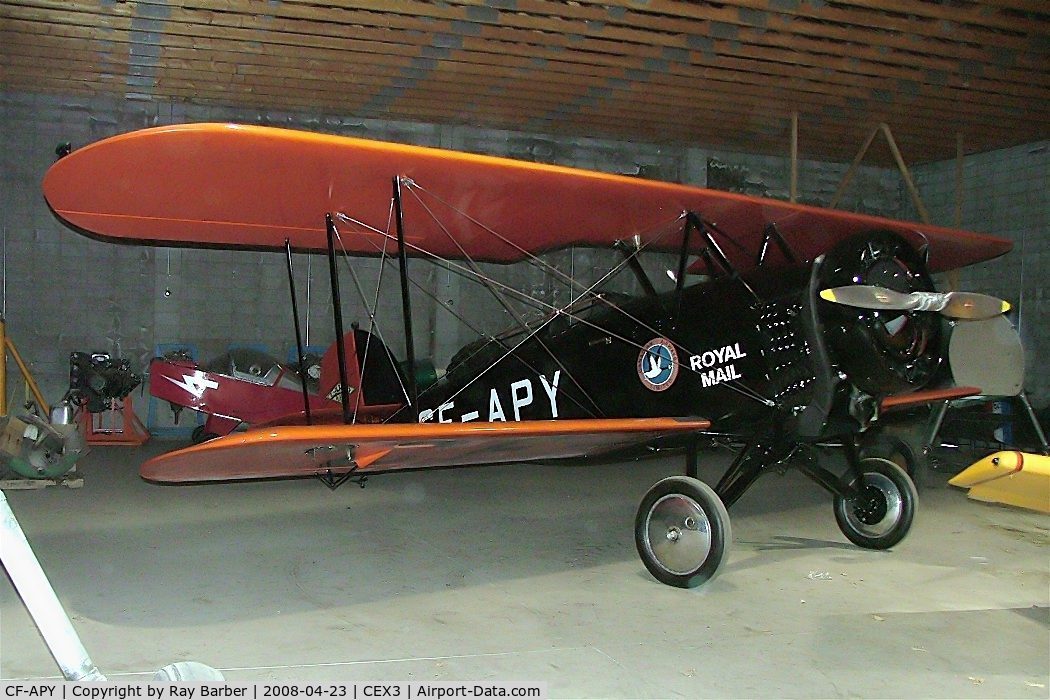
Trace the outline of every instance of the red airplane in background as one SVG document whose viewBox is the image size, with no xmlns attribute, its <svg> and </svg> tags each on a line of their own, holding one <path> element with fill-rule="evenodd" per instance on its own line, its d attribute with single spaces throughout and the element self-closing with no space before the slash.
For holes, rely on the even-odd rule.
<svg viewBox="0 0 1050 700">
<path fill-rule="evenodd" d="M 305 417 L 307 405 L 312 416 L 339 415 L 341 403 L 341 385 L 337 360 L 338 345 L 334 342 L 323 355 L 318 365 L 302 368 L 280 362 L 266 353 L 250 348 L 236 348 L 209 362 L 200 364 L 180 356 L 153 358 L 149 371 L 151 396 L 170 402 L 174 410 L 186 408 L 206 414 L 205 422 L 194 430 L 193 441 L 197 443 L 227 435 L 243 424 L 250 426 L 265 425 L 279 419 L 294 420 L 297 415 Z M 351 407 L 359 423 L 379 422 L 388 418 L 403 405 L 403 392 L 391 390 L 390 379 L 397 376 L 389 353 L 380 339 L 364 330 L 356 328 L 344 335 L 344 345 L 349 361 L 346 365 Z M 372 369 L 362 378 L 361 366 Z"/>
</svg>

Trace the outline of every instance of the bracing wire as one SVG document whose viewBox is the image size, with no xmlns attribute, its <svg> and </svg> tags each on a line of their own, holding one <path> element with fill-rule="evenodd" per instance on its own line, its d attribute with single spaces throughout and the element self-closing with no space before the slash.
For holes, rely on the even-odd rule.
<svg viewBox="0 0 1050 700">
<path fill-rule="evenodd" d="M 527 332 L 524 340 L 528 340 L 560 315 L 608 334 L 615 339 L 642 350 L 642 344 L 609 332 L 606 328 L 572 312 L 570 307 L 588 295 L 656 335 L 661 333 L 610 300 L 593 291 L 607 279 L 620 271 L 644 250 L 670 233 L 673 224 L 686 218 L 689 213 L 681 213 L 671 222 L 653 228 L 654 232 L 665 228 L 658 236 L 648 238 L 594 284 L 587 287 L 499 233 L 449 204 L 411 180 L 404 178 L 403 183 L 443 233 L 456 247 L 469 265 L 463 265 L 428 250 L 419 245 L 406 241 L 406 246 L 423 257 L 440 262 L 450 271 L 486 287 L 505 309 L 507 296 L 550 314 L 549 318 L 536 328 L 531 330 L 518 316 L 517 321 Z M 503 283 L 482 272 L 476 263 L 427 203 L 420 197 L 419 192 L 425 193 L 483 230 L 490 233 L 522 254 L 523 259 L 567 283 L 571 289 L 581 292 L 562 307 L 538 299 L 525 292 Z M 767 405 L 772 405 L 771 401 L 738 380 L 722 384 L 727 388 Z M 383 237 L 384 243 L 393 238 L 390 233 L 368 225 L 344 214 L 338 214 L 342 219 L 360 226 Z M 524 341 L 520 341 L 511 348 L 504 348 L 505 353 L 493 366 L 513 353 Z M 462 322 L 464 318 L 441 303 L 437 302 Z M 739 248 L 739 243 L 723 232 L 715 230 Z M 554 357 L 550 350 L 541 342 L 541 346 Z M 496 341 L 495 337 L 489 336 L 489 343 Z M 570 381 L 576 382 L 567 371 Z M 682 347 L 687 354 L 691 349 Z M 375 242 L 370 243 L 379 251 Z"/>
</svg>

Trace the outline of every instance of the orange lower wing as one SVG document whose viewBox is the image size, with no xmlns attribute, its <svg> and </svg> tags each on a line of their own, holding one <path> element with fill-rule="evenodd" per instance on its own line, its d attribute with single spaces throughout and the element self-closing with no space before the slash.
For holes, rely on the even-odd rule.
<svg viewBox="0 0 1050 700">
<path fill-rule="evenodd" d="M 155 457 L 142 465 L 140 472 L 144 479 L 167 483 L 338 474 L 357 469 L 362 473 L 427 467 L 489 464 L 597 454 L 672 434 L 706 430 L 711 422 L 693 418 L 646 418 L 531 421 L 499 423 L 411 424 L 288 426 L 254 429 Z"/>
</svg>

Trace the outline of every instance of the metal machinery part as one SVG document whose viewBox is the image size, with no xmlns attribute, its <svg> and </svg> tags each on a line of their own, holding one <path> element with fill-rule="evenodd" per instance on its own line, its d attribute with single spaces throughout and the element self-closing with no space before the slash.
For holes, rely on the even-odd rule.
<svg viewBox="0 0 1050 700">
<path fill-rule="evenodd" d="M 22 477 L 33 479 L 56 478 L 70 471 L 86 450 L 86 443 L 76 419 L 76 409 L 64 400 L 52 408 L 50 422 L 36 415 L 8 416 L 0 417 L 0 459 Z"/>
</svg>

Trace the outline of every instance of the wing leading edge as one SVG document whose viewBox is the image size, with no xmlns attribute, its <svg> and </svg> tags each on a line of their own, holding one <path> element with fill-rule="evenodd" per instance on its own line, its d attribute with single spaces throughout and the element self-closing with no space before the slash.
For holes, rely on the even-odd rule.
<svg viewBox="0 0 1050 700">
<path fill-rule="evenodd" d="M 669 435 L 707 430 L 711 422 L 695 418 L 647 418 L 643 419 L 591 419 L 508 422 L 504 423 L 380 424 L 289 426 L 253 429 L 155 457 L 144 463 L 139 471 L 146 480 L 169 483 L 338 474 L 354 471 L 364 474 L 391 470 L 503 463 L 598 454 Z"/>
</svg>

